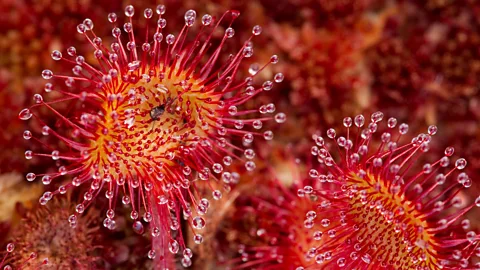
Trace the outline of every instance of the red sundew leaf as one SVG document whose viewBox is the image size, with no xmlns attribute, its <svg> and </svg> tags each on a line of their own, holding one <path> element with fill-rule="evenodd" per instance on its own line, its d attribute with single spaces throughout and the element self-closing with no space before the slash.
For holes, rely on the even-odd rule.
<svg viewBox="0 0 480 270">
<path fill-rule="evenodd" d="M 339 134 L 333 129 L 328 130 L 325 138 L 319 135 L 313 136 L 316 144 L 312 149 L 312 154 L 317 157 L 321 167 L 310 170 L 310 177 L 319 180 L 319 185 L 315 187 L 315 194 L 319 194 L 319 199 L 329 201 L 330 205 L 316 210 L 317 215 L 330 221 L 322 232 L 330 236 L 310 255 L 315 262 L 325 267 L 353 267 L 364 269 L 383 267 L 397 267 L 429 269 L 438 268 L 457 269 L 463 267 L 478 267 L 471 254 L 479 245 L 478 237 L 475 231 L 470 229 L 469 222 L 459 222 L 475 205 L 480 207 L 480 196 L 473 202 L 462 202 L 460 191 L 472 185 L 472 179 L 463 171 L 468 162 L 462 158 L 451 160 L 454 151 L 454 147 L 447 147 L 443 157 L 431 163 L 420 163 L 420 156 L 427 155 L 430 143 L 437 131 L 437 126 L 430 126 L 426 133 L 421 133 L 403 142 L 408 130 L 408 124 L 397 125 L 396 118 L 388 118 L 386 127 L 382 126 L 383 112 L 372 113 L 371 122 L 367 125 L 363 116 L 359 115 L 353 119 L 349 117 L 343 119 L 347 134 Z M 324 182 L 332 182 L 335 186 L 332 192 L 322 193 Z"/>
<path fill-rule="evenodd" d="M 274 114 L 275 106 L 272 102 L 253 109 L 242 110 L 240 106 L 265 91 L 270 91 L 274 83 L 268 79 L 258 86 L 254 79 L 266 66 L 279 62 L 275 54 L 266 65 L 260 66 L 246 78 L 237 77 L 243 59 L 254 55 L 251 40 L 262 32 L 261 26 L 254 26 L 251 35 L 238 51 L 226 57 L 222 57 L 224 45 L 236 34 L 231 25 L 239 14 L 235 11 L 228 11 L 216 20 L 208 14 L 198 19 L 195 10 L 188 10 L 184 16 L 184 27 L 177 33 L 171 35 L 164 16 L 166 7 L 160 4 L 155 10 L 147 8 L 140 13 L 146 22 L 144 30 L 138 25 L 134 6 L 125 7 L 125 23 L 121 23 L 120 16 L 110 12 L 108 19 L 113 25 L 110 45 L 94 33 L 95 24 L 87 18 L 75 28 L 93 48 L 93 58 L 81 55 L 79 49 L 69 46 L 64 53 L 55 49 L 51 54 L 52 59 L 70 66 L 74 75 L 62 75 L 47 69 L 43 70 L 42 77 L 49 81 L 45 88 L 47 98 L 37 93 L 32 97 L 35 104 L 18 113 L 21 120 L 33 118 L 40 123 L 42 138 L 30 134 L 27 139 L 41 144 L 46 152 L 26 150 L 26 159 L 47 157 L 55 161 L 58 171 L 43 174 L 27 173 L 27 180 L 33 181 L 40 176 L 44 184 L 57 183 L 66 176 L 72 177 L 71 182 L 63 183 L 57 190 L 45 192 L 39 201 L 44 205 L 56 195 L 83 184 L 90 186 L 76 210 L 68 219 L 71 224 L 77 224 L 80 216 L 95 200 L 98 194 L 104 194 L 108 201 L 108 208 L 103 225 L 112 230 L 116 227 L 115 212 L 117 198 L 133 208 L 130 215 L 134 222 L 134 230 L 140 234 L 147 232 L 153 237 L 148 257 L 164 267 L 168 267 L 168 258 L 182 253 L 181 263 L 186 267 L 191 264 L 191 250 L 185 246 L 181 218 L 187 220 L 188 230 L 201 230 L 208 222 L 201 217 L 209 209 L 209 199 L 198 197 L 197 181 L 222 181 L 229 184 L 232 174 L 227 170 L 233 159 L 241 160 L 248 171 L 255 170 L 254 152 L 250 147 L 255 138 L 273 139 L 273 132 L 262 129 L 263 123 L 272 120 L 282 124 L 286 119 L 283 113 Z M 37 112 L 39 108 L 48 109 L 58 120 L 49 123 Z M 220 30 L 220 24 L 226 24 L 219 44 L 212 43 L 213 34 Z M 196 244 L 203 242 L 203 236 L 196 232 L 193 237 Z M 283 80 L 283 74 L 276 74 L 274 80 L 277 84 Z M 46 100 L 51 92 L 59 96 L 52 100 Z M 62 106 L 74 102 L 79 105 Z M 191 38 L 189 31 L 196 32 Z M 191 27 L 199 24 L 197 30 Z"/>
</svg>

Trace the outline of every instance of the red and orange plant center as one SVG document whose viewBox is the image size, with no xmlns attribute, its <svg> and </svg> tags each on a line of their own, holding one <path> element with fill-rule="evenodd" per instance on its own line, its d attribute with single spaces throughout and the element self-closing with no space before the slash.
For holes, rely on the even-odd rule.
<svg viewBox="0 0 480 270">
<path fill-rule="evenodd" d="M 97 171 L 93 172 L 103 179 L 136 179 L 148 176 L 148 180 L 154 178 L 161 181 L 165 178 L 167 167 L 175 164 L 179 155 L 186 151 L 202 138 L 206 138 L 209 129 L 213 126 L 217 107 L 220 96 L 204 91 L 200 81 L 193 79 L 187 79 L 185 72 L 178 73 L 176 68 L 165 68 L 163 80 L 157 76 L 151 76 L 147 79 L 143 78 L 134 83 L 123 82 L 119 79 L 106 84 L 103 89 L 104 101 L 102 105 L 103 115 L 99 120 L 96 139 L 91 141 L 89 152 L 88 162 Z"/>
<path fill-rule="evenodd" d="M 415 208 L 415 203 L 406 199 L 402 192 L 392 192 L 392 188 L 376 175 L 369 172 L 363 179 L 355 174 L 349 177 L 348 183 L 349 189 L 354 191 L 350 201 L 350 211 L 348 215 L 358 227 L 357 239 L 353 239 L 361 244 L 356 247 L 360 250 L 368 250 L 365 258 L 375 260 L 379 259 L 392 265 L 406 269 L 414 268 L 417 262 L 424 261 L 423 265 L 433 267 L 439 263 L 435 260 L 434 238 L 432 233 L 428 232 L 429 226 L 422 213 Z M 361 245 L 365 247 L 360 249 Z"/>
</svg>

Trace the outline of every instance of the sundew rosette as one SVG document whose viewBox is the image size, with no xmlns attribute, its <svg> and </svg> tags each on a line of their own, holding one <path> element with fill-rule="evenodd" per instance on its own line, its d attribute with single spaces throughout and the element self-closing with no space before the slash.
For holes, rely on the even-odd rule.
<svg viewBox="0 0 480 270">
<path fill-rule="evenodd" d="M 274 82 L 281 82 L 284 76 L 278 72 L 271 81 L 257 82 L 256 75 L 269 65 L 277 63 L 278 57 L 274 55 L 269 62 L 244 79 L 237 76 L 242 60 L 253 55 L 252 38 L 262 32 L 260 25 L 253 27 L 252 36 L 244 42 L 240 51 L 223 57 L 225 44 L 234 36 L 233 22 L 240 14 L 236 11 L 228 11 L 218 19 L 206 14 L 198 24 L 195 10 L 185 12 L 185 24 L 177 35 L 166 33 L 167 21 L 163 17 L 166 7 L 160 4 L 155 10 L 145 9 L 143 13 L 146 27 L 140 30 L 135 27 L 133 5 L 125 8 L 125 23 L 120 23 L 116 13 L 110 13 L 107 18 L 112 25 L 113 42 L 108 45 L 93 32 L 94 23 L 86 18 L 76 29 L 93 48 L 93 61 L 88 62 L 73 46 L 64 52 L 52 51 L 52 58 L 72 67 L 73 75 L 56 74 L 50 70 L 44 70 L 41 75 L 48 81 L 44 88 L 48 97 L 56 92 L 58 98 L 48 102 L 39 94 L 34 95 L 34 105 L 20 112 L 19 118 L 26 121 L 33 116 L 42 127 L 41 134 L 35 136 L 33 131 L 24 131 L 24 138 L 40 144 L 47 152 L 26 150 L 26 158 L 52 158 L 59 170 L 42 174 L 28 173 L 27 180 L 32 181 L 39 177 L 44 184 L 62 183 L 57 190 L 45 193 L 39 200 L 44 205 L 55 195 L 65 193 L 70 187 L 87 186 L 83 202 L 77 204 L 76 213 L 69 217 L 71 224 L 75 224 L 78 218 L 100 193 L 110 201 L 103 226 L 111 229 L 115 228 L 115 209 L 117 200 L 132 207 L 131 215 L 136 232 L 143 233 L 145 223 L 149 223 L 153 246 L 148 254 L 150 258 L 165 258 L 165 252 L 183 253 L 182 264 L 188 267 L 191 263 L 191 250 L 185 247 L 180 227 L 182 218 L 188 220 L 189 230 L 202 229 L 206 223 L 203 217 L 209 206 L 209 198 L 200 198 L 195 190 L 196 181 L 222 181 L 228 185 L 231 175 L 227 168 L 234 159 L 242 160 L 247 170 L 255 169 L 254 152 L 250 147 L 255 138 L 270 140 L 274 137 L 271 130 L 262 130 L 264 122 L 274 119 L 278 122 L 286 121 L 283 113 L 274 114 L 275 104 L 263 104 L 258 109 L 243 109 L 239 107 L 262 92 L 271 90 Z M 58 117 L 56 125 L 42 122 L 43 107 Z M 224 33 L 220 41 L 213 41 L 213 34 L 223 28 Z M 220 198 L 222 190 L 211 190 L 212 198 Z M 58 103 L 69 103 L 68 110 L 55 108 Z M 63 176 L 72 176 L 71 183 L 62 184 Z M 201 234 L 194 234 L 196 244 L 202 242 Z M 194 36 L 189 31 L 197 31 Z"/>
<path fill-rule="evenodd" d="M 85 218 L 81 219 L 74 225 L 75 229 L 70 228 L 68 218 L 75 206 L 70 198 L 64 197 L 59 199 L 54 199 L 50 204 L 45 207 L 37 207 L 27 210 L 25 216 L 12 230 L 10 238 L 11 242 L 7 244 L 3 262 L 8 269 L 98 269 L 101 265 L 102 261 L 97 252 L 101 247 L 98 243 L 99 237 L 99 232 L 98 223 L 99 217 L 96 209 L 90 208 Z"/>
<path fill-rule="evenodd" d="M 232 269 L 289 269 L 293 270 L 298 267 L 310 263 L 305 253 L 314 252 L 316 247 L 321 244 L 322 239 L 321 224 L 313 222 L 318 215 L 312 210 L 316 205 L 316 201 L 311 199 L 307 196 L 297 196 L 297 190 L 307 186 L 311 186 L 315 183 L 307 174 L 303 174 L 304 167 L 299 159 L 288 158 L 284 156 L 276 162 L 265 163 L 264 168 L 258 170 L 248 176 L 250 183 L 245 183 L 233 205 L 231 217 L 223 221 L 222 232 L 217 238 L 229 239 L 229 243 L 223 243 L 225 239 L 217 239 L 221 246 L 229 246 L 226 258 L 220 263 L 227 265 Z M 282 154 L 274 153 L 277 159 Z"/>
<path fill-rule="evenodd" d="M 313 138 L 316 144 L 311 151 L 320 163 L 319 168 L 311 169 L 309 175 L 318 182 L 314 188 L 308 186 L 298 190 L 300 196 L 312 196 L 319 202 L 314 209 L 316 216 L 312 221 L 322 224 L 323 243 L 315 248 L 314 252 L 305 254 L 310 258 L 310 263 L 296 269 L 464 269 L 478 269 L 480 265 L 472 257 L 479 254 L 479 237 L 475 231 L 470 228 L 470 222 L 464 215 L 476 205 L 480 207 L 480 197 L 473 202 L 466 202 L 460 198 L 462 190 L 472 185 L 472 179 L 462 171 L 468 163 L 464 158 L 452 159 L 454 148 L 447 147 L 443 156 L 435 160 L 428 153 L 432 137 L 437 131 L 437 126 L 430 126 L 427 132 L 408 137 L 408 124 L 397 125 L 396 118 L 390 118 L 384 123 L 382 112 L 372 114 L 370 123 L 366 125 L 363 115 L 344 118 L 343 123 L 346 129 L 343 135 L 333 129 L 328 129 L 324 137 L 316 134 Z M 322 185 L 328 185 L 334 188 L 322 189 Z M 426 164 L 421 160 L 434 161 Z"/>
</svg>

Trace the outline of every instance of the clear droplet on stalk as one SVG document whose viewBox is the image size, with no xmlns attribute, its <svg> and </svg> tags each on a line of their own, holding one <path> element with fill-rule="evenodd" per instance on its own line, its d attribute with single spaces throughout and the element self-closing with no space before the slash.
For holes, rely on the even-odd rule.
<svg viewBox="0 0 480 270">
<path fill-rule="evenodd" d="M 52 78 L 53 76 L 53 72 L 51 70 L 45 69 L 47 70 L 43 70 L 41 75 L 42 75 L 43 78 L 47 80 Z"/>
<path fill-rule="evenodd" d="M 19 119 L 23 120 L 27 120 L 31 118 L 32 117 L 32 113 L 31 113 L 30 109 L 26 108 L 21 111 L 20 111 L 19 115 Z"/>
<path fill-rule="evenodd" d="M 54 50 L 51 54 L 52 59 L 57 61 L 61 59 L 62 57 L 62 53 L 60 51 L 56 50 Z"/>
<path fill-rule="evenodd" d="M 143 234 L 145 230 L 143 224 L 139 221 L 135 221 L 132 227 L 134 231 L 138 234 Z"/>
<path fill-rule="evenodd" d="M 27 150 L 26 152 L 25 150 L 25 157 L 28 161 L 29 160 L 33 158 L 33 152 L 31 150 Z"/>
<path fill-rule="evenodd" d="M 199 229 L 203 229 L 205 226 L 205 220 L 201 217 L 195 217 L 192 222 L 194 228 Z"/>
</svg>

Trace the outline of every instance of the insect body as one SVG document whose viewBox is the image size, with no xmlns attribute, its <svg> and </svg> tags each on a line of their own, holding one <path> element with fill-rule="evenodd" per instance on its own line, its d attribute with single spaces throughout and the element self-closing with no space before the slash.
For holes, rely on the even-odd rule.
<svg viewBox="0 0 480 270">
<path fill-rule="evenodd" d="M 151 109 L 150 114 L 151 119 L 154 121 L 155 121 L 159 120 L 161 116 L 165 111 L 165 104 L 162 104 L 164 105 L 157 106 Z"/>
<path fill-rule="evenodd" d="M 170 107 L 175 100 L 177 99 L 176 97 L 172 99 L 169 97 L 168 99 L 167 97 L 166 103 L 163 104 L 155 107 L 150 110 L 150 116 L 153 121 L 158 121 L 165 111 L 167 107 L 170 108 Z"/>
</svg>

